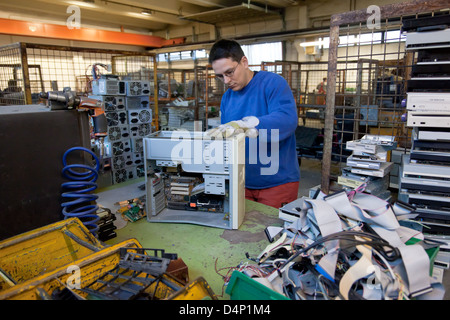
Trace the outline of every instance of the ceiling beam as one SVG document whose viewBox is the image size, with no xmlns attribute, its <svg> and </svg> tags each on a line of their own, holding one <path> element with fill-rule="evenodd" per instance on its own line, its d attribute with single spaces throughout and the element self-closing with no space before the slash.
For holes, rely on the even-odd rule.
<svg viewBox="0 0 450 320">
<path fill-rule="evenodd" d="M 74 29 L 68 29 L 67 26 L 32 22 L 7 19 L 0 19 L 0 34 L 38 37 L 69 40 L 105 43 L 109 43 L 127 45 L 131 45 L 155 48 L 160 48 L 165 46 L 181 44 L 184 43 L 184 38 L 179 38 L 167 40 L 163 38 L 155 36 L 102 30 L 85 28 Z"/>
<path fill-rule="evenodd" d="M 178 14 L 159 12 L 154 12 L 150 16 L 141 14 L 142 8 L 134 7 L 113 3 L 108 3 L 98 0 L 94 3 L 84 3 L 83 1 L 69 0 L 64 1 L 44 0 L 36 0 L 31 2 L 27 0 L 15 0 L 2 3 L 0 3 L 0 10 L 4 12 L 7 11 L 20 15 L 25 12 L 34 13 L 38 17 L 47 17 L 65 21 L 70 15 L 67 11 L 68 7 L 72 5 L 79 6 L 81 13 L 81 23 L 83 24 L 85 20 L 96 21 L 110 25 L 114 24 L 118 27 L 126 23 L 130 26 L 147 26 L 146 29 L 151 31 L 164 29 L 169 25 L 176 25 L 181 26 L 187 23 L 179 18 Z"/>
</svg>

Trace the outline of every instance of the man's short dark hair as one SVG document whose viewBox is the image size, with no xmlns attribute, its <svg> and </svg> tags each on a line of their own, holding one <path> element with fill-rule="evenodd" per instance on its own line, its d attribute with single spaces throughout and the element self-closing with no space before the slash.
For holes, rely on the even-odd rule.
<svg viewBox="0 0 450 320">
<path fill-rule="evenodd" d="M 224 58 L 230 58 L 234 61 L 239 62 L 245 54 L 244 53 L 240 45 L 237 41 L 233 40 L 225 39 L 221 39 L 214 43 L 210 51 L 209 56 L 209 64 L 217 60 Z"/>
</svg>

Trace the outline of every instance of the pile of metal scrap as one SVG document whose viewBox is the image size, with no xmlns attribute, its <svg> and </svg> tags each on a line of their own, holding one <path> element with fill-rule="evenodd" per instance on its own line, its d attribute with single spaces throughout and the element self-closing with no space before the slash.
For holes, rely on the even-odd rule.
<svg viewBox="0 0 450 320">
<path fill-rule="evenodd" d="M 389 183 L 389 175 L 395 163 L 388 161 L 391 150 L 397 148 L 397 143 L 394 136 L 376 135 L 365 135 L 360 140 L 346 141 L 346 149 L 353 151 L 346 161 L 347 167 L 343 168 L 341 176 L 338 177 L 338 183 L 344 187 L 356 189 L 362 186 L 365 192 L 386 200 L 391 199 L 391 194 L 388 189 Z"/>
<path fill-rule="evenodd" d="M 426 238 L 421 231 L 410 227 L 411 221 L 415 216 L 414 209 L 401 203 L 392 204 L 382 199 L 366 193 L 341 191 L 327 196 L 321 193 L 314 199 L 303 197 L 280 208 L 280 217 L 286 221 L 283 227 L 268 227 L 266 231 L 270 244 L 256 257 L 247 256 L 252 262 L 243 263 L 234 269 L 246 275 L 259 286 L 263 284 L 279 294 L 294 300 L 311 300 L 315 299 L 334 300 L 357 300 L 361 299 L 388 300 L 423 299 L 442 299 L 445 291 L 441 283 L 432 276 L 434 259 L 441 243 Z"/>
<path fill-rule="evenodd" d="M 71 218 L 0 241 L 0 300 L 129 300 L 133 299 L 144 300 L 185 300 L 218 299 L 202 276 L 190 281 L 188 267 L 176 253 L 166 253 L 161 249 L 146 249 L 135 239 L 129 239 L 110 246 L 105 246 L 99 239 L 95 238 L 78 218 Z"/>
<path fill-rule="evenodd" d="M 179 259 L 176 254 L 166 254 L 163 250 L 138 248 L 140 249 L 120 248 L 120 261 L 113 269 L 104 273 L 98 278 L 85 287 L 79 290 L 87 294 L 88 299 L 117 300 L 146 299 L 144 300 L 162 299 L 167 297 L 182 289 L 185 284 L 167 272 L 171 261 Z M 152 251 L 152 254 L 146 254 L 146 251 Z"/>
</svg>

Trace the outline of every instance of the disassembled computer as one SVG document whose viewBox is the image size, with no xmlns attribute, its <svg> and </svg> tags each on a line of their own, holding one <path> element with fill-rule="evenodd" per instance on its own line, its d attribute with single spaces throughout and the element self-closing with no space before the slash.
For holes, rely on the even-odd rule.
<svg viewBox="0 0 450 320">
<path fill-rule="evenodd" d="M 244 219 L 245 209 L 245 138 L 242 134 L 225 139 L 212 139 L 201 131 L 179 131 L 159 131 L 144 137 L 144 144 L 146 200 L 147 218 L 149 222 L 166 222 L 189 223 L 227 229 L 238 229 Z"/>
</svg>

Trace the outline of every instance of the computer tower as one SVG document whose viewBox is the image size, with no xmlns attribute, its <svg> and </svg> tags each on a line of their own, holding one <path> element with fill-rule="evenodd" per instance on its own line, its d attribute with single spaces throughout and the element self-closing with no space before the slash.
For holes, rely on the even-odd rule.
<svg viewBox="0 0 450 320">
<path fill-rule="evenodd" d="M 202 132 L 174 131 L 159 131 L 143 138 L 144 146 L 144 163 L 146 182 L 146 208 L 147 218 L 149 222 L 189 223 L 227 229 L 238 229 L 243 222 L 245 211 L 245 138 L 243 134 L 221 140 L 212 140 Z"/>
</svg>

